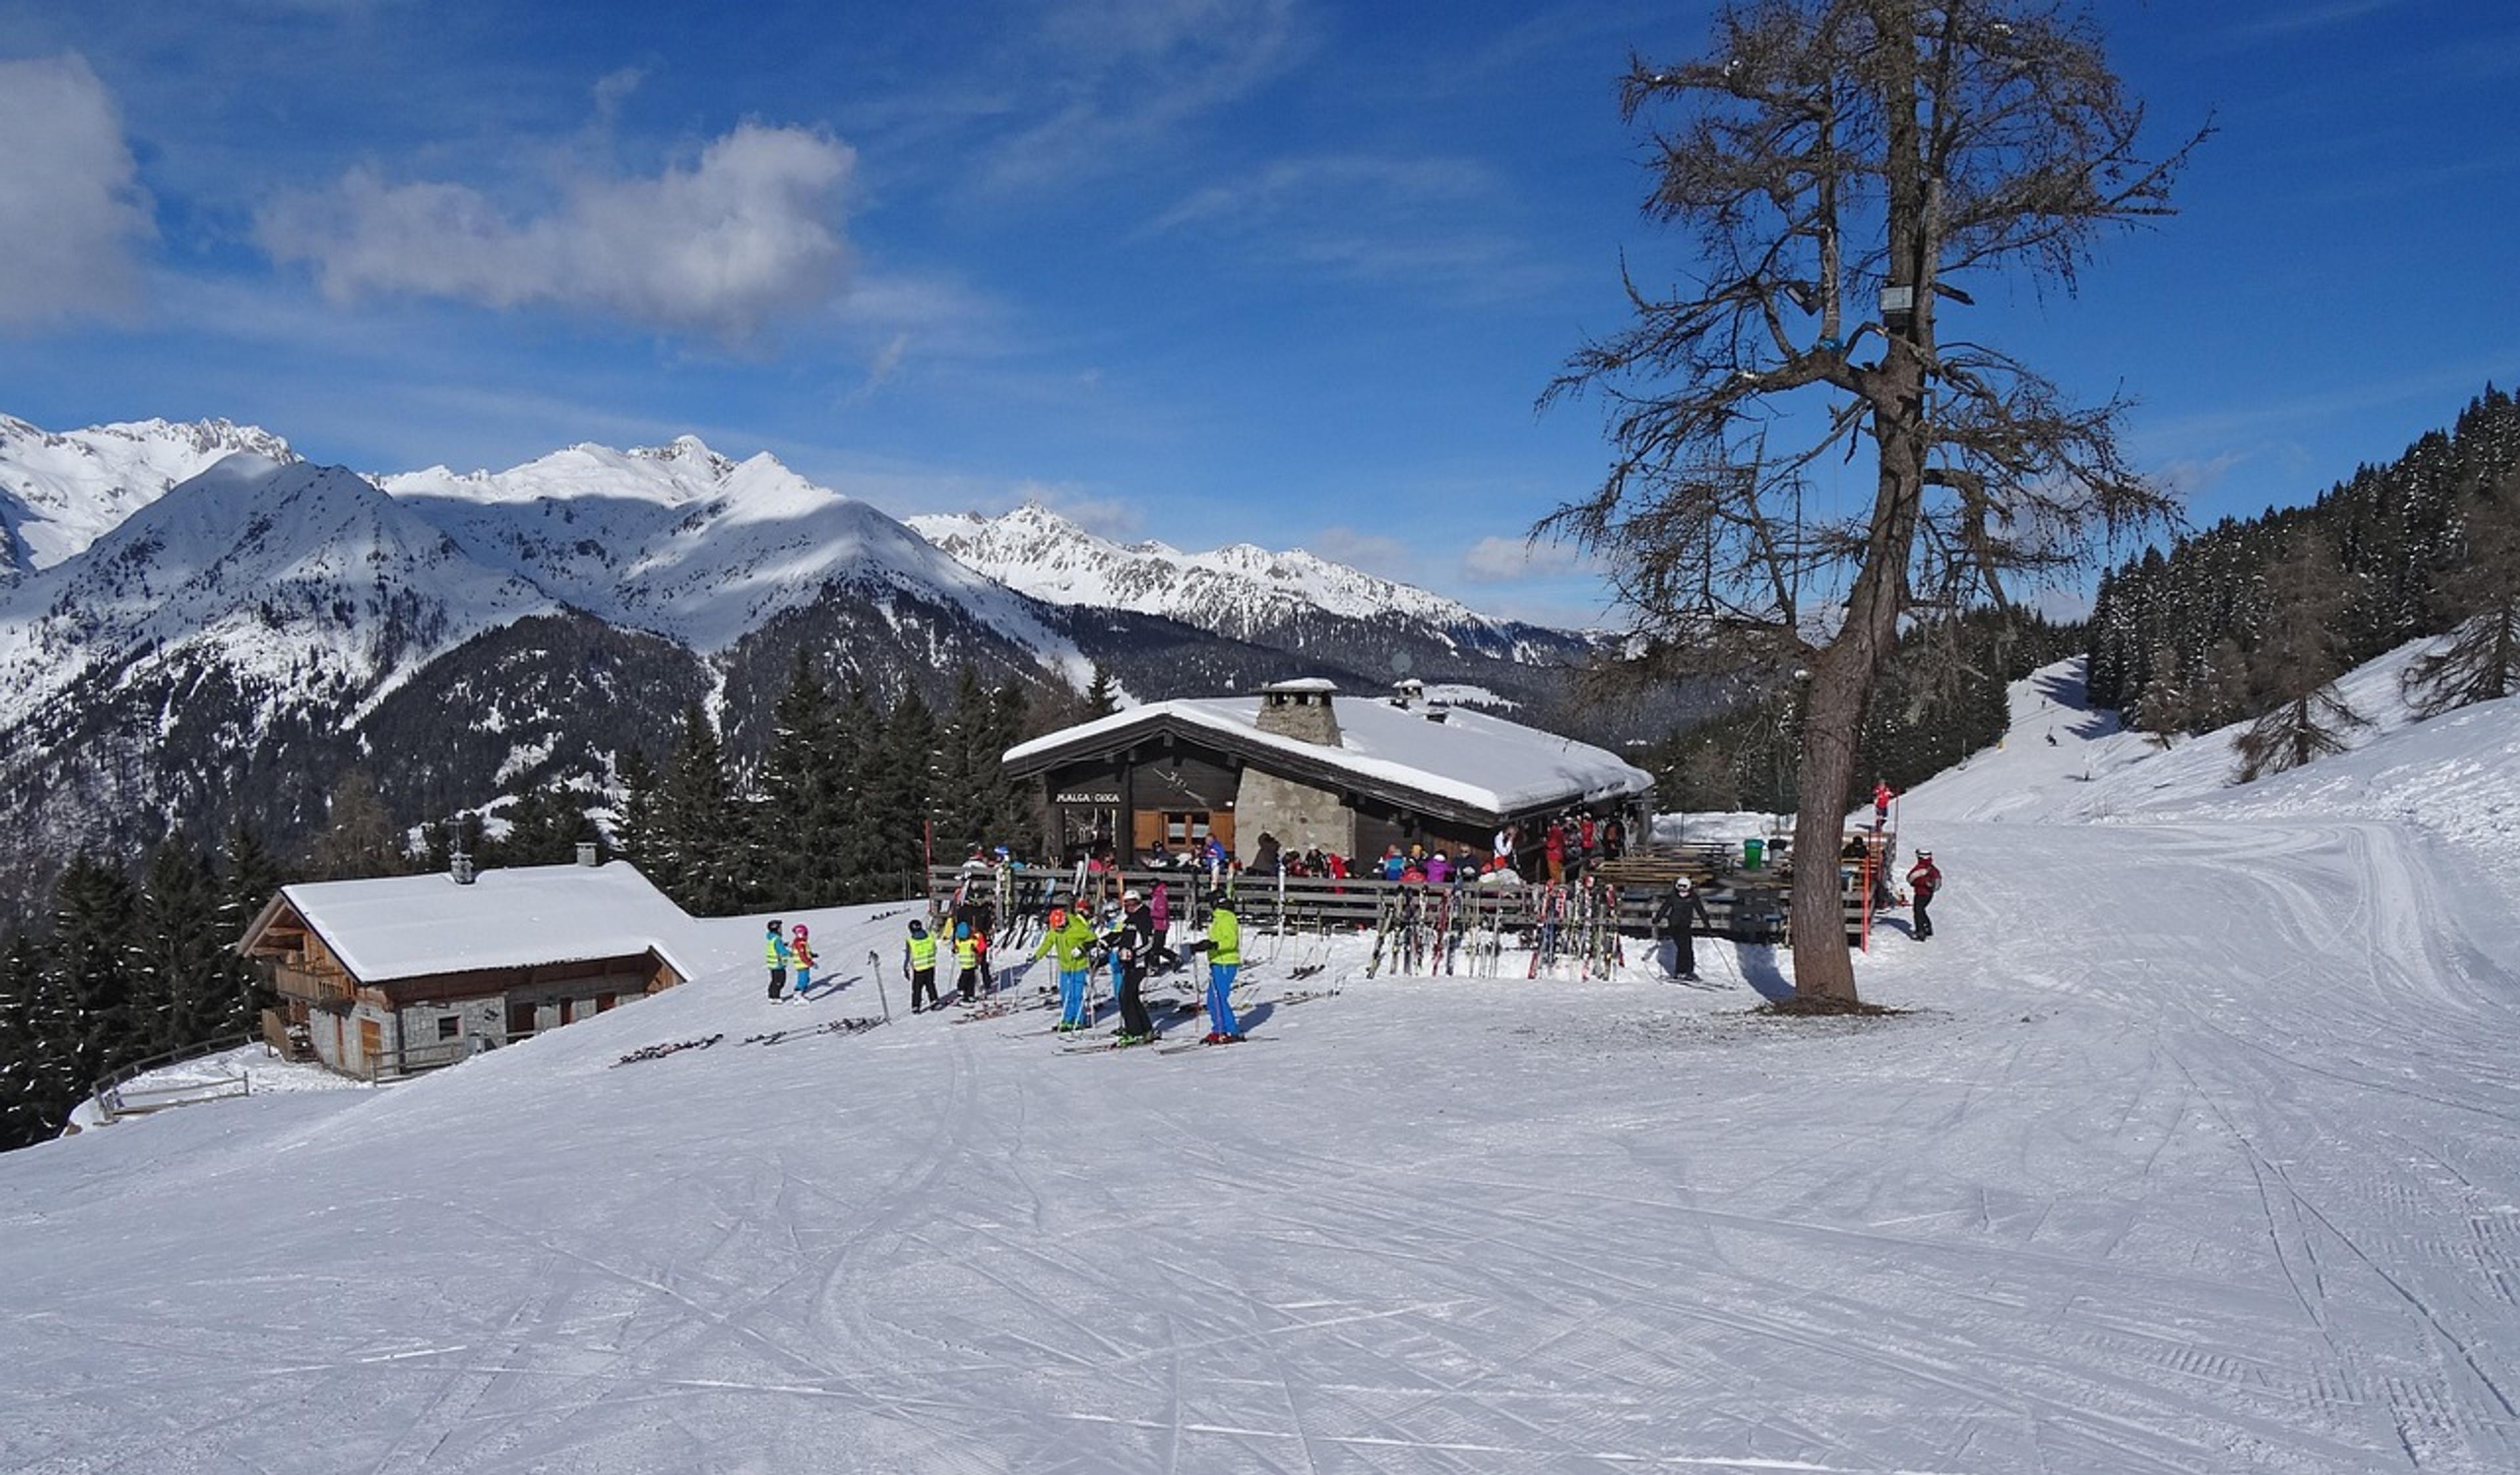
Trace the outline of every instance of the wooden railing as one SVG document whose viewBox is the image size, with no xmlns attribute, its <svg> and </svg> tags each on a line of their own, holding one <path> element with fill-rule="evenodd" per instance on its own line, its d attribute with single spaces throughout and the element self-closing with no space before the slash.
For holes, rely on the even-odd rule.
<svg viewBox="0 0 2520 1475">
<path fill-rule="evenodd" d="M 1175 921 L 1199 925 L 1219 891 L 1230 893 L 1244 927 L 1278 928 L 1308 931 L 1344 926 L 1361 930 L 1374 926 L 1401 892 L 1429 893 L 1428 885 L 1351 877 L 1343 879 L 1232 873 L 1219 885 L 1202 870 L 1176 868 L 1098 872 L 1087 876 L 1087 898 L 1114 898 L 1125 888 L 1147 893 L 1159 879 L 1167 886 Z M 1787 941 L 1786 890 L 1780 875 L 1764 871 L 1734 873 L 1701 892 L 1712 934 L 1753 944 Z M 1064 896 L 1074 891 L 1075 872 L 1018 865 L 1010 872 L 1012 911 L 1017 916 L 1038 915 L 1052 896 Z M 1648 933 L 1666 884 L 1614 883 L 1621 930 L 1640 937 Z M 1531 887 L 1491 887 L 1463 881 L 1461 891 L 1478 899 L 1467 904 L 1494 911 L 1508 929 L 1526 925 L 1519 912 Z M 938 866 L 929 871 L 931 900 L 947 903 L 967 885 L 960 867 Z M 1841 889 L 1849 945 L 1860 942 L 1863 926 L 1862 897 L 1851 881 Z M 993 873 L 969 881 L 970 894 L 995 902 L 999 884 Z"/>
<path fill-rule="evenodd" d="M 318 1005 L 346 1006 L 356 1001 L 355 987 L 345 978 L 328 977 L 285 962 L 273 964 L 271 971 L 272 988 L 284 996 Z"/>
<path fill-rule="evenodd" d="M 135 1080 L 154 1071 L 255 1042 L 258 1037 L 249 1033 L 182 1047 L 122 1066 L 98 1082 L 91 1091 L 92 1104 L 108 1124 L 124 1116 L 202 1101 L 249 1094 L 249 1080 L 243 1073 L 172 1086 L 149 1093 L 146 1099 L 126 1099 L 124 1088 Z"/>
</svg>

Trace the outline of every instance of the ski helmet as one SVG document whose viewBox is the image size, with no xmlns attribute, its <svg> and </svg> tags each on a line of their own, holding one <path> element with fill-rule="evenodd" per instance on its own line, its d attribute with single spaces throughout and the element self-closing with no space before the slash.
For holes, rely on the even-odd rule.
<svg viewBox="0 0 2520 1475">
<path fill-rule="evenodd" d="M 1932 852 L 1929 850 L 1920 849 L 1916 852 L 1916 855 L 1919 860 L 1928 861 L 1932 858 Z"/>
<path fill-rule="evenodd" d="M 767 930 L 772 933 L 777 933 L 781 927 L 781 922 L 777 919 L 771 919 L 767 925 Z"/>
<path fill-rule="evenodd" d="M 956 924 L 955 937 L 959 940 L 968 939 L 972 933 L 968 922 L 962 922 Z"/>
<path fill-rule="evenodd" d="M 1689 895 L 1693 890 L 1693 885 L 1690 879 L 1685 875 L 1675 879 L 1674 888 L 1677 893 L 1683 895 Z"/>
<path fill-rule="evenodd" d="M 922 938 L 926 935 L 923 925 L 919 920 L 911 920 L 908 925 L 909 934 L 915 938 Z"/>
<path fill-rule="evenodd" d="M 1054 929 L 1062 928 L 1065 924 L 1067 912 L 1060 906 L 1053 906 L 1048 913 L 1048 925 Z"/>
<path fill-rule="evenodd" d="M 792 928 L 793 937 L 804 938 L 809 935 L 807 924 L 799 923 Z"/>
</svg>

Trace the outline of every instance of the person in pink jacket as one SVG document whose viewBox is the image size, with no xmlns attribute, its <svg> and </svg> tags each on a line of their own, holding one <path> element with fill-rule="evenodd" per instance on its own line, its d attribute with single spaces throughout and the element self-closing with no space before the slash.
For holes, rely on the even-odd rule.
<svg viewBox="0 0 2520 1475">
<path fill-rule="evenodd" d="M 1169 947 L 1169 931 L 1171 915 L 1167 886 L 1162 880 L 1158 879 L 1152 884 L 1148 900 L 1148 908 L 1152 931 L 1149 962 L 1154 968 L 1166 970 L 1178 964 L 1178 957 Z"/>
</svg>

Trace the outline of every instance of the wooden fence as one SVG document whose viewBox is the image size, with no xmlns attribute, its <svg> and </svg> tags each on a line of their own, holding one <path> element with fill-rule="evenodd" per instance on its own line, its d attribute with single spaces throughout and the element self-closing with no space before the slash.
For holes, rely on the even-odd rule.
<svg viewBox="0 0 2520 1475">
<path fill-rule="evenodd" d="M 1430 893 L 1429 885 L 1368 879 L 1232 874 L 1220 888 L 1203 869 L 1100 871 L 1088 877 L 1084 895 L 1093 899 L 1115 898 L 1126 888 L 1148 893 L 1158 880 L 1167 886 L 1174 920 L 1200 926 L 1218 891 L 1230 893 L 1245 930 L 1316 931 L 1343 927 L 1372 929 L 1401 892 Z M 1700 896 L 1710 916 L 1707 934 L 1749 943 L 1781 943 L 1787 940 L 1787 893 L 1781 873 L 1742 871 L 1705 877 Z M 1040 915 L 1052 897 L 1064 897 L 1075 891 L 1076 873 L 1017 865 L 1007 872 L 1005 903 L 1018 917 Z M 930 900 L 941 908 L 963 893 L 1000 905 L 998 873 L 969 873 L 957 867 L 938 866 L 929 872 Z M 1643 937 L 1670 882 L 1657 885 L 1627 881 L 1606 882 L 1617 894 L 1621 931 Z M 1527 886 L 1500 888 L 1461 882 L 1458 890 L 1505 906 L 1504 926 L 1523 926 L 1518 901 L 1533 890 Z M 1860 892 L 1852 882 L 1842 889 L 1849 945 L 1860 942 L 1864 924 Z"/>
</svg>

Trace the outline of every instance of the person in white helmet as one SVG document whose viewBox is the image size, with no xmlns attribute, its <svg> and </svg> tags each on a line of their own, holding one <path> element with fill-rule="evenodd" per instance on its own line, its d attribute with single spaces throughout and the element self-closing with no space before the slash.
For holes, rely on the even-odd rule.
<svg viewBox="0 0 2520 1475">
<path fill-rule="evenodd" d="M 1656 910 L 1653 920 L 1657 933 L 1668 933 L 1674 943 L 1669 977 L 1684 982 L 1698 982 L 1693 955 L 1693 928 L 1698 925 L 1711 926 L 1711 918 L 1691 880 L 1683 876 L 1676 879 Z"/>
</svg>

